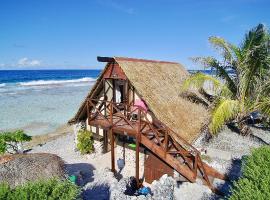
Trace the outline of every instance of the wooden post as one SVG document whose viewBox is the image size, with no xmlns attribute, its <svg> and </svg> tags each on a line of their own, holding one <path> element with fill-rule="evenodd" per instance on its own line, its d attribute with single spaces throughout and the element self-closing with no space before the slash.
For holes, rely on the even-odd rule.
<svg viewBox="0 0 270 200">
<path fill-rule="evenodd" d="M 114 138 L 113 130 L 111 128 L 110 130 L 111 144 L 111 169 L 114 174 L 115 172 L 115 162 L 114 147 L 114 141 L 115 143 Z"/>
<path fill-rule="evenodd" d="M 165 147 L 164 157 L 166 157 L 166 153 L 168 152 L 168 131 L 166 128 L 165 133 L 165 139 L 164 143 L 165 143 L 164 147 Z"/>
<path fill-rule="evenodd" d="M 106 102 L 107 98 L 106 97 L 106 83 L 105 79 L 101 80 L 103 81 L 103 91 L 104 101 L 105 99 L 104 104 L 104 114 L 107 118 L 107 113 Z"/>
<path fill-rule="evenodd" d="M 113 123 L 113 104 L 111 101 L 109 105 L 110 109 L 110 125 L 112 129 Z"/>
<path fill-rule="evenodd" d="M 115 172 L 115 164 L 114 149 L 114 136 L 112 128 L 114 127 L 112 127 L 113 125 L 113 105 L 111 101 L 110 104 L 110 126 L 111 126 L 109 131 L 111 144 L 111 168 L 112 172 Z"/>
<path fill-rule="evenodd" d="M 136 172 L 135 174 L 137 185 L 138 188 L 140 186 L 139 173 L 139 158 L 140 142 L 140 138 L 141 138 L 140 136 L 141 132 L 140 134 L 141 122 L 141 111 L 139 108 L 138 113 L 138 124 L 136 138 Z"/>
<path fill-rule="evenodd" d="M 107 130 L 104 130 L 103 134 L 104 138 L 104 153 L 107 153 L 108 151 L 108 134 Z"/>
<path fill-rule="evenodd" d="M 87 113 L 88 123 L 90 126 L 90 121 L 91 117 L 89 107 L 89 100 L 86 101 L 86 108 L 87 106 L 86 110 L 87 108 Z"/>
<path fill-rule="evenodd" d="M 135 99 L 135 88 L 133 87 L 132 93 L 133 91 L 132 96 L 132 107 L 134 105 Z"/>
<path fill-rule="evenodd" d="M 126 104 L 125 108 L 128 113 L 130 111 L 129 106 L 129 102 L 130 104 L 129 99 L 129 91 L 130 93 L 129 88 L 129 80 L 126 80 L 125 87 L 125 96 L 126 94 L 125 99 Z"/>
<path fill-rule="evenodd" d="M 113 97 L 113 102 L 116 102 L 116 86 L 115 88 L 116 82 L 115 84 L 116 80 L 115 79 L 111 79 L 112 81 Z"/>
</svg>

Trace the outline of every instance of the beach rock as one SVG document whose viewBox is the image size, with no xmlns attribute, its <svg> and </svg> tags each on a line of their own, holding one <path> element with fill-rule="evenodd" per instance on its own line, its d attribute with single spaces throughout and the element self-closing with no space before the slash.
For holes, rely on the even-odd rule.
<svg viewBox="0 0 270 200">
<path fill-rule="evenodd" d="M 84 199 L 89 200 L 94 200 L 98 199 L 105 200 L 109 199 L 112 200 L 128 200 L 132 199 L 137 200 L 148 200 L 152 199 L 151 195 L 143 196 L 144 195 L 136 196 L 132 196 L 135 192 L 135 179 L 134 177 L 126 178 L 122 178 L 121 180 L 117 181 L 112 172 L 108 169 L 102 169 L 100 170 L 95 170 L 94 173 L 94 181 L 92 182 L 87 183 L 83 188 L 83 193 L 82 195 Z"/>
<path fill-rule="evenodd" d="M 0 164 L 0 182 L 6 182 L 12 187 L 26 183 L 28 181 L 35 181 L 41 179 L 47 179 L 55 177 L 64 178 L 66 177 L 65 170 L 65 166 L 63 160 L 58 156 L 53 154 L 43 153 L 34 153 L 36 154 L 30 153 L 32 154 L 19 154 L 4 156 L 2 156 L 3 160 L 7 161 Z"/>
<path fill-rule="evenodd" d="M 135 191 L 135 185 L 133 184 L 136 184 L 134 176 L 129 178 L 123 178 L 117 183 L 113 185 L 112 185 L 110 189 L 111 193 L 110 199 L 112 200 L 125 199 L 132 199 L 130 198 L 137 199 L 134 197 L 129 196 L 132 195 L 133 195 Z"/>
<path fill-rule="evenodd" d="M 152 186 L 151 184 L 151 189 L 153 194 L 152 198 L 156 200 L 173 200 L 174 198 L 174 188 L 176 184 L 175 180 L 171 177 L 167 177 L 169 176 L 166 174 L 159 179 L 159 181 L 153 181 Z"/>
<path fill-rule="evenodd" d="M 174 195 L 176 200 L 194 200 L 205 199 L 209 199 L 213 194 L 212 192 L 207 186 L 195 183 L 184 182 L 178 186 L 177 185 L 174 189 Z"/>
</svg>

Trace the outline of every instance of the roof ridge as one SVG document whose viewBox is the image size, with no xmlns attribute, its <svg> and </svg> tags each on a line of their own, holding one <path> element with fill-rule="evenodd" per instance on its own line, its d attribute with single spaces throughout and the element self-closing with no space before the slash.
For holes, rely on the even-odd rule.
<svg viewBox="0 0 270 200">
<path fill-rule="evenodd" d="M 178 64 L 180 63 L 167 61 L 153 60 L 138 58 L 122 57 L 120 57 L 114 56 L 114 58 L 117 62 L 117 60 L 122 61 L 138 62 L 145 62 L 160 63 L 174 64 Z"/>
</svg>

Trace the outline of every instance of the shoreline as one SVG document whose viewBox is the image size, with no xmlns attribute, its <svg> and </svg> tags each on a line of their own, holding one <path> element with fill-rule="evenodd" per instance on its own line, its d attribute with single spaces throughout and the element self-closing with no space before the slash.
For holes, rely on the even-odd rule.
<svg viewBox="0 0 270 200">
<path fill-rule="evenodd" d="M 51 131 L 51 132 L 39 135 L 36 135 L 32 136 L 32 140 L 24 144 L 24 146 L 26 149 L 30 149 L 36 146 L 45 144 L 45 143 L 58 139 L 58 138 L 69 134 L 73 132 L 73 127 L 67 124 L 64 124 L 60 126 L 53 131 Z"/>
</svg>

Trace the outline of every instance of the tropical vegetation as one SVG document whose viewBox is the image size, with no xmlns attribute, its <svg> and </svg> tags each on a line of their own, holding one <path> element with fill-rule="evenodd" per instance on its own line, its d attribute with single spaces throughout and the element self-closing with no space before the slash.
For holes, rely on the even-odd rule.
<svg viewBox="0 0 270 200">
<path fill-rule="evenodd" d="M 29 182 L 26 184 L 18 186 L 14 188 L 11 188 L 8 184 L 4 183 L 0 183 L 0 200 L 18 200 L 16 199 L 25 200 L 49 200 L 47 199 L 54 200 L 72 200 L 77 199 L 80 193 L 80 190 L 78 186 L 67 180 L 51 179 L 49 180 L 42 180 L 34 182 Z"/>
<path fill-rule="evenodd" d="M 33 138 L 32 137 L 26 134 L 25 134 L 23 130 L 15 130 L 17 131 L 9 132 L 4 132 L 0 133 L 0 154 L 7 153 L 21 153 L 22 149 L 21 149 L 23 141 L 24 142 L 29 141 Z"/>
<path fill-rule="evenodd" d="M 231 196 L 228 197 L 228 199 L 233 200 L 239 200 L 244 199 L 248 200 L 261 199 L 269 199 L 270 195 L 270 167 L 269 169 L 270 163 L 270 146 L 264 146 L 259 148 L 252 151 L 252 154 L 244 159 L 242 169 L 242 176 L 239 180 L 235 182 L 231 190 Z"/>
<path fill-rule="evenodd" d="M 78 140 L 77 147 L 81 154 L 85 154 L 92 153 L 94 150 L 94 140 L 92 132 L 87 130 L 82 129 L 78 131 L 77 140 Z"/>
<path fill-rule="evenodd" d="M 212 57 L 199 57 L 193 58 L 193 61 L 201 64 L 206 68 L 211 69 L 215 72 L 215 76 L 213 76 L 201 73 L 197 73 L 189 77 L 183 84 L 183 89 L 187 90 L 191 88 L 196 88 L 210 103 L 208 104 L 211 111 L 211 120 L 209 126 L 210 132 L 213 134 L 217 133 L 226 123 L 233 123 L 240 133 L 244 135 L 250 134 L 251 130 L 247 123 L 252 113 L 260 113 L 265 116 L 270 116 L 270 36 L 268 31 L 263 24 L 259 24 L 245 35 L 243 42 L 238 46 L 228 42 L 222 38 L 218 37 L 210 37 L 209 41 L 218 52 L 220 55 L 220 59 Z"/>
</svg>

